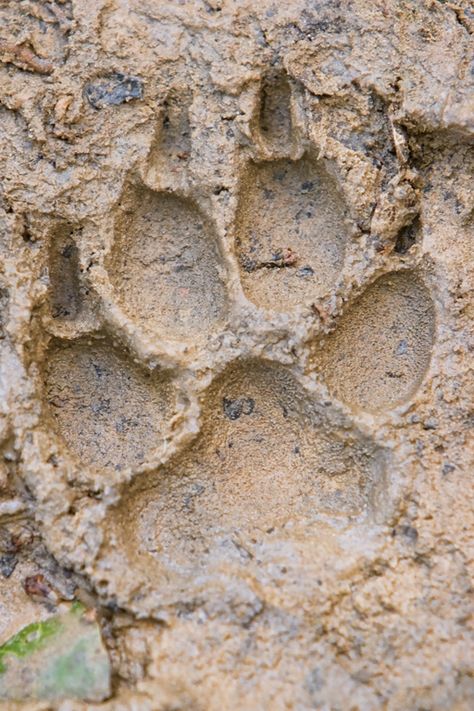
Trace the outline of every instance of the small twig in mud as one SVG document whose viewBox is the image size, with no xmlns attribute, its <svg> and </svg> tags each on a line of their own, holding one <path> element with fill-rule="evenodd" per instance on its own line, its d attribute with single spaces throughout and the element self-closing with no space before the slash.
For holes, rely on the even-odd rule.
<svg viewBox="0 0 474 711">
<path fill-rule="evenodd" d="M 43 74 L 48 74 L 52 72 L 54 68 L 53 64 L 49 61 L 40 57 L 33 52 L 32 49 L 25 44 L 14 45 L 0 40 L 0 49 L 1 61 L 14 63 L 21 68 Z"/>
<path fill-rule="evenodd" d="M 269 269 L 276 268 L 280 269 L 294 266 L 297 264 L 298 258 L 295 252 L 290 248 L 286 248 L 284 249 L 279 249 L 272 254 L 271 258 L 265 260 L 255 261 L 247 257 L 243 261 L 243 268 L 249 272 L 265 268 Z"/>
</svg>

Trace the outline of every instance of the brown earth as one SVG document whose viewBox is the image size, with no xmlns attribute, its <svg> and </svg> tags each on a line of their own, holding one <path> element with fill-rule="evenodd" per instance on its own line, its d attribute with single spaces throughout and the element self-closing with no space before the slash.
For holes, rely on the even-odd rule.
<svg viewBox="0 0 474 711">
<path fill-rule="evenodd" d="M 25 624 L 48 617 L 62 600 L 80 599 L 96 609 L 113 667 L 112 696 L 102 702 L 23 700 L 20 708 L 75 710 L 304 711 L 467 711 L 474 706 L 472 608 L 472 475 L 474 464 L 474 259 L 474 99 L 473 6 L 466 0 L 262 0 L 258 3 L 226 0 L 5 0 L 0 3 L 0 437 L 0 645 Z M 54 591 L 47 600 L 29 593 L 26 578 L 41 574 Z"/>
</svg>

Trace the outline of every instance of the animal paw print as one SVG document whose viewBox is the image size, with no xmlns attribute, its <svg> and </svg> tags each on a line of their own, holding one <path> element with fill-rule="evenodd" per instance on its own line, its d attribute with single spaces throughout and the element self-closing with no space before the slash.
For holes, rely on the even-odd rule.
<svg viewBox="0 0 474 711">
<path fill-rule="evenodd" d="M 190 446 L 173 458 L 153 475 L 137 479 L 110 518 L 111 542 L 134 563 L 135 570 L 162 582 L 161 593 L 173 599 L 191 578 L 225 566 L 230 559 L 236 566 L 248 564 L 257 545 L 268 565 L 273 556 L 271 548 L 291 527 L 301 528 L 297 535 L 314 535 L 322 518 L 349 520 L 366 516 L 383 485 L 383 456 L 380 450 L 355 430 L 346 431 L 346 425 L 312 399 L 300 382 L 283 366 L 258 360 L 231 363 L 213 382 L 205 393 L 200 434 Z"/>
<path fill-rule="evenodd" d="M 300 147 L 285 123 L 292 114 L 291 104 L 271 113 L 266 110 L 292 90 L 277 76 L 274 96 L 268 79 L 264 85 L 264 98 L 256 108 L 259 119 L 254 151 L 242 175 L 228 220 L 219 220 L 191 195 L 153 188 L 135 179 L 128 184 L 99 238 L 87 237 L 69 250 L 82 273 L 74 276 L 74 289 L 58 289 L 53 275 L 52 323 L 65 317 L 60 304 L 86 282 L 97 303 L 95 332 L 84 333 L 79 307 L 73 306 L 73 327 L 55 329 L 42 365 L 46 421 L 55 435 L 57 453 L 66 448 L 78 467 L 90 471 L 95 487 L 113 484 L 119 494 L 108 502 L 95 566 L 88 566 L 98 590 L 132 611 L 160 616 L 165 609 L 209 597 L 209 587 L 225 585 L 226 576 L 261 585 L 277 584 L 287 566 L 325 568 L 332 556 L 342 557 L 340 545 L 362 545 L 388 513 L 394 487 L 392 454 L 365 431 L 366 417 L 387 427 L 392 409 L 410 402 L 428 370 L 435 329 L 435 315 L 426 273 L 417 248 L 385 254 L 351 224 L 351 211 L 330 165 L 317 158 L 311 145 Z M 271 160 L 272 140 L 280 146 Z M 217 229 L 216 224 L 233 225 L 233 229 Z M 304 559 L 313 549 L 314 560 Z"/>
<path fill-rule="evenodd" d="M 428 288 L 418 273 L 410 271 L 398 271 L 385 274 L 372 283 L 339 319 L 333 332 L 313 345 L 311 361 L 312 367 L 322 375 L 331 393 L 357 410 L 380 412 L 405 402 L 413 395 L 421 383 L 429 365 L 434 338 L 435 324 L 434 306 Z"/>
<path fill-rule="evenodd" d="M 115 220 L 115 241 L 106 262 L 106 267 L 117 300 L 129 317 L 137 321 L 146 330 L 160 334 L 169 339 L 198 339 L 218 328 L 224 317 L 226 304 L 224 283 L 219 272 L 219 256 L 212 225 L 191 201 L 174 195 L 156 193 L 143 186 L 129 191 L 121 201 Z"/>
<path fill-rule="evenodd" d="M 150 372 L 133 363 L 123 352 L 107 341 L 78 339 L 72 343 L 63 343 L 53 339 L 47 354 L 44 371 L 45 393 L 54 427 L 73 453 L 84 465 L 104 469 L 120 470 L 126 467 L 138 467 L 144 463 L 149 452 L 159 446 L 166 423 L 172 416 L 173 389 L 169 377 L 158 372 Z"/>
<path fill-rule="evenodd" d="M 296 161 L 282 160 L 251 163 L 243 180 L 237 217 L 239 232 L 236 245 L 240 263 L 242 284 L 245 292 L 250 300 L 262 308 L 286 311 L 306 301 L 323 296 L 333 285 L 344 263 L 345 244 L 347 237 L 344 221 L 345 207 L 334 181 L 321 164 L 308 156 Z"/>
</svg>

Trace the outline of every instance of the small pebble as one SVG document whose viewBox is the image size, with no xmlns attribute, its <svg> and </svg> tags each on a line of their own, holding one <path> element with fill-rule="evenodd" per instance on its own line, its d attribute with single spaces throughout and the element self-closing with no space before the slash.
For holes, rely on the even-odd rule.
<svg viewBox="0 0 474 711">
<path fill-rule="evenodd" d="M 444 463 L 442 467 L 442 473 L 443 475 L 447 475 L 455 470 L 456 466 L 450 463 Z"/>
<path fill-rule="evenodd" d="M 18 561 L 14 554 L 7 554 L 0 557 L 0 573 L 3 577 L 8 578 L 12 575 L 17 565 Z"/>
<path fill-rule="evenodd" d="M 143 98 L 143 82 L 138 78 L 120 73 L 107 77 L 101 78 L 86 85 L 84 94 L 92 107 L 99 110 L 109 106 L 115 106 L 135 100 Z"/>
<path fill-rule="evenodd" d="M 314 270 L 309 266 L 304 266 L 297 270 L 296 275 L 298 277 L 306 277 L 311 276 L 314 274 Z"/>
</svg>

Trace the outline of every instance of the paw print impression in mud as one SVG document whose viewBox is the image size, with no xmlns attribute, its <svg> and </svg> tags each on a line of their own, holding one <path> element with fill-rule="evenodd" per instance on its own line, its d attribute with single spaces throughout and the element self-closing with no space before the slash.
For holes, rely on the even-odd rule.
<svg viewBox="0 0 474 711">
<path fill-rule="evenodd" d="M 139 324 L 166 339 L 190 338 L 197 340 L 218 329 L 225 313 L 225 290 L 218 267 L 219 255 L 212 226 L 191 201 L 174 195 L 163 194 L 141 187 L 126 193 L 117 212 L 114 243 L 106 265 L 118 301 L 130 318 L 136 319 Z"/>
<path fill-rule="evenodd" d="M 101 542 L 91 574 L 99 591 L 129 610 L 160 615 L 165 607 L 199 599 L 201 591 L 224 587 L 229 577 L 243 585 L 279 586 L 283 569 L 308 579 L 307 590 L 316 584 L 314 571 L 343 567 L 343 546 L 364 547 L 389 513 L 398 474 L 391 452 L 366 433 L 365 422 L 387 427 L 393 410 L 408 404 L 428 371 L 436 321 L 427 273 L 417 245 L 403 253 L 377 251 L 357 229 L 338 179 L 338 167 L 320 156 L 310 139 L 294 134 L 290 80 L 279 74 L 265 80 L 252 124 L 253 148 L 235 181 L 235 200 L 212 205 L 184 180 L 162 188 L 167 155 L 173 152 L 166 124 L 151 153 L 162 161 L 129 181 L 100 236 L 83 234 L 74 243 L 77 265 L 89 264 L 91 252 L 96 256 L 92 267 L 81 272 L 74 309 L 57 302 L 70 297 L 71 290 L 54 288 L 54 308 L 48 322 L 51 336 L 42 367 L 45 419 L 53 444 L 82 480 L 104 488 L 112 482 L 117 493 L 102 510 Z M 181 161 L 181 170 L 193 173 L 193 146 L 188 121 L 180 118 L 190 154 Z M 160 153 L 160 141 L 166 141 L 166 154 Z"/>
</svg>

